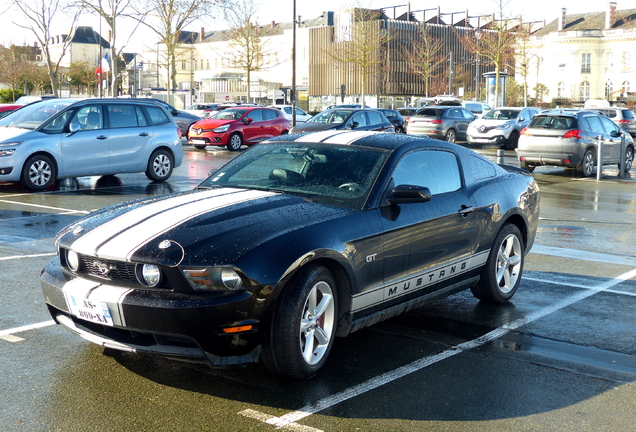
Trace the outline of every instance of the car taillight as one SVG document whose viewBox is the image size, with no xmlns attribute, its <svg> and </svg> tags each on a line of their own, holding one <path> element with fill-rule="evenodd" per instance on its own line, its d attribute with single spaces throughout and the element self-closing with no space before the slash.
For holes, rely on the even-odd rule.
<svg viewBox="0 0 636 432">
<path fill-rule="evenodd" d="M 527 128 L 523 128 L 520 133 L 520 135 L 529 136 L 527 133 Z"/>
<path fill-rule="evenodd" d="M 434 120 L 430 121 L 431 124 L 442 124 L 443 122 L 443 120 L 439 119 Z"/>
<path fill-rule="evenodd" d="M 177 125 L 177 130 L 179 138 L 182 138 L 182 134 L 181 130 Z"/>
<path fill-rule="evenodd" d="M 566 133 L 563 137 L 564 138 L 575 138 L 580 139 L 582 138 L 580 134 L 581 134 L 582 131 L 580 130 L 574 129 L 576 130 L 571 130 Z"/>
<path fill-rule="evenodd" d="M 630 120 L 622 119 L 623 120 L 619 120 L 619 123 L 630 123 Z"/>
</svg>

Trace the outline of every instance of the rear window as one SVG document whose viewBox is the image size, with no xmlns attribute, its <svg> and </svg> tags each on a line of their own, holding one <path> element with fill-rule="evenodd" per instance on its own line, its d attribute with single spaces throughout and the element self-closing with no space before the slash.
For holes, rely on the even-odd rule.
<svg viewBox="0 0 636 432">
<path fill-rule="evenodd" d="M 430 117 L 441 117 L 443 112 L 444 112 L 444 109 L 426 108 L 422 108 L 417 111 L 415 115 L 419 116 Z"/>
<path fill-rule="evenodd" d="M 169 123 L 171 120 L 167 117 L 165 113 L 161 108 L 157 107 L 146 106 L 145 108 L 148 115 L 152 124 L 155 125 Z"/>
<path fill-rule="evenodd" d="M 540 128 L 566 130 L 570 129 L 574 129 L 578 127 L 578 123 L 577 119 L 573 117 L 559 116 L 539 116 L 534 117 L 528 127 L 531 128 Z"/>
<path fill-rule="evenodd" d="M 630 110 L 622 110 L 623 118 L 627 120 L 634 120 L 635 117 L 634 116 L 633 112 Z"/>
</svg>

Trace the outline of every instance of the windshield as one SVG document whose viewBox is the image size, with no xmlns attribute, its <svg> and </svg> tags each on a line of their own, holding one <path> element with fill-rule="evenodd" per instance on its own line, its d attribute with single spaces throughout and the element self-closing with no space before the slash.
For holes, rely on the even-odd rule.
<svg viewBox="0 0 636 432">
<path fill-rule="evenodd" d="M 307 121 L 312 123 L 335 124 L 340 124 L 345 122 L 348 117 L 352 114 L 352 111 L 332 110 L 328 110 L 320 113 L 315 116 Z"/>
<path fill-rule="evenodd" d="M 307 200 L 329 205 L 354 209 L 362 208 L 389 153 L 387 150 L 348 146 L 281 142 L 256 145 L 231 161 L 203 182 L 199 187 L 228 187 L 254 189 L 281 192 L 299 196 Z"/>
<path fill-rule="evenodd" d="M 58 113 L 76 101 L 75 100 L 61 99 L 49 99 L 26 106 L 8 115 L 0 120 L 0 126 L 9 127 L 16 127 L 33 130 L 37 128 L 54 115 Z"/>
<path fill-rule="evenodd" d="M 237 120 L 241 118 L 248 110 L 244 109 L 233 109 L 229 108 L 231 109 L 226 109 L 219 112 L 210 117 L 211 119 L 232 120 Z"/>
<path fill-rule="evenodd" d="M 516 110 L 502 109 L 496 109 L 490 111 L 482 117 L 485 119 L 506 120 L 516 119 L 521 111 Z"/>
</svg>

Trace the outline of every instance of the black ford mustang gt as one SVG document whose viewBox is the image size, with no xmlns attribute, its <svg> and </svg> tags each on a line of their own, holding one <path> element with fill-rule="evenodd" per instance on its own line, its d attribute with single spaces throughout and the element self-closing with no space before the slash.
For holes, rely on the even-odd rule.
<svg viewBox="0 0 636 432">
<path fill-rule="evenodd" d="M 129 202 L 106 208 L 87 216 L 61 231 L 56 239 L 59 255 L 48 264 L 41 277 L 44 296 L 53 319 L 91 342 L 119 350 L 153 353 L 175 358 L 198 358 L 215 366 L 262 360 L 273 373 L 299 378 L 311 377 L 324 365 L 335 338 L 468 288 L 482 301 L 501 303 L 511 299 L 520 282 L 525 256 L 533 244 L 538 224 L 539 193 L 537 184 L 527 171 L 495 164 L 471 151 L 442 141 L 383 133 L 331 131 L 305 135 L 282 136 L 252 147 L 213 174 L 193 191 Z"/>
</svg>

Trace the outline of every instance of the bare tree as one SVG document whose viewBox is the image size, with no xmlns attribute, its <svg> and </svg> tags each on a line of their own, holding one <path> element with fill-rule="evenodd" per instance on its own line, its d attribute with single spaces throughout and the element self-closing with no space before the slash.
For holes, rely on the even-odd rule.
<svg viewBox="0 0 636 432">
<path fill-rule="evenodd" d="M 261 70 L 274 65 L 266 60 L 273 57 L 271 52 L 266 51 L 267 37 L 273 34 L 273 28 L 269 26 L 259 26 L 257 14 L 261 6 L 260 1 L 256 0 L 238 0 L 223 8 L 226 21 L 229 25 L 229 29 L 224 32 L 224 38 L 228 43 L 229 52 L 231 52 L 231 58 L 224 59 L 235 68 L 245 71 L 247 88 L 247 100 L 249 101 L 251 97 L 252 72 Z"/>
<path fill-rule="evenodd" d="M 428 97 L 432 79 L 439 75 L 441 67 L 447 60 L 444 50 L 444 45 L 442 40 L 431 35 L 430 29 L 426 23 L 419 23 L 416 35 L 409 38 L 403 47 L 404 59 L 411 72 L 421 77 L 425 86 L 425 96 Z"/>
<path fill-rule="evenodd" d="M 531 44 L 530 39 L 532 33 L 530 26 L 521 24 L 516 30 L 518 37 L 515 52 L 515 58 L 516 62 L 515 67 L 516 73 L 522 77 L 523 99 L 523 105 L 524 107 L 528 105 L 528 77 L 533 59 L 538 59 L 538 55 L 539 51 L 537 47 Z M 534 69 L 538 71 L 538 66 Z"/>
<path fill-rule="evenodd" d="M 70 78 L 70 83 L 78 87 L 78 94 L 80 86 L 86 86 L 89 97 L 93 95 L 93 90 L 98 83 L 98 79 L 95 73 L 95 67 L 87 62 L 83 61 L 81 62 L 74 62 L 70 64 L 66 75 Z"/>
<path fill-rule="evenodd" d="M 124 43 L 121 49 L 117 50 L 117 24 L 120 17 L 127 17 L 131 15 L 127 12 L 132 12 L 132 4 L 133 0 L 77 0 L 78 6 L 83 9 L 99 15 L 106 23 L 110 30 L 109 49 L 109 57 L 111 61 L 110 70 L 110 93 L 114 98 L 117 94 L 118 82 L 118 67 L 117 62 L 113 60 L 116 59 L 122 54 Z M 134 34 L 134 29 L 129 35 Z M 137 20 L 137 26 L 141 23 Z"/>
<path fill-rule="evenodd" d="M 8 48 L 0 46 L 0 82 L 6 85 L 10 88 L 14 102 L 16 99 L 16 95 L 23 86 L 24 84 L 25 72 L 27 68 L 27 63 L 26 59 L 22 58 L 14 45 Z"/>
<path fill-rule="evenodd" d="M 203 16 L 209 11 L 212 6 L 220 4 L 224 0 L 193 0 L 189 1 L 173 0 L 150 0 L 146 3 L 149 7 L 148 12 L 139 11 L 141 18 L 137 18 L 145 25 L 152 30 L 158 35 L 160 43 L 164 44 L 166 51 L 166 64 L 168 72 L 168 80 L 166 88 L 169 91 L 177 86 L 176 79 L 176 62 L 179 46 L 181 42 L 182 31 L 189 25 Z M 146 15 L 150 19 L 143 19 Z"/>
<path fill-rule="evenodd" d="M 350 22 L 345 25 L 341 25 L 331 50 L 325 53 L 333 60 L 338 68 L 344 71 L 351 72 L 359 77 L 361 94 L 361 105 L 365 107 L 365 91 L 368 78 L 372 75 L 376 75 L 386 59 L 382 54 L 393 36 L 389 29 L 385 28 L 381 10 L 356 8 L 351 10 Z"/>
<path fill-rule="evenodd" d="M 13 22 L 17 26 L 31 31 L 40 45 L 42 50 L 43 59 L 46 64 L 51 84 L 52 95 L 59 96 L 58 87 L 58 74 L 61 62 L 71 42 L 80 13 L 79 9 L 72 10 L 68 3 L 62 3 L 62 0 L 13 0 L 13 4 L 22 12 L 24 19 L 18 23 Z M 52 56 L 51 49 L 53 35 L 51 33 L 54 22 L 58 23 L 62 22 L 66 22 L 70 30 L 68 35 L 61 43 L 59 55 L 55 60 Z"/>
</svg>

